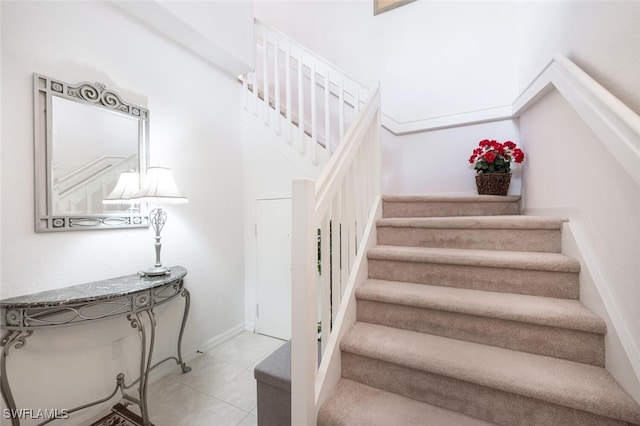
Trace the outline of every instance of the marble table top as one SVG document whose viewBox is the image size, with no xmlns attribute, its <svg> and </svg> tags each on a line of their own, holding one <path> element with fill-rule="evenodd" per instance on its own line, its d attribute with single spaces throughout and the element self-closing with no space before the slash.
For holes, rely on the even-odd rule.
<svg viewBox="0 0 640 426">
<path fill-rule="evenodd" d="M 178 281 L 187 274 L 186 268 L 179 266 L 172 266 L 169 275 L 153 277 L 143 277 L 135 274 L 51 290 L 0 300 L 0 308 L 4 309 L 50 307 L 78 304 L 101 300 L 107 300 L 125 296 L 129 294 L 160 287 L 167 284 Z"/>
</svg>

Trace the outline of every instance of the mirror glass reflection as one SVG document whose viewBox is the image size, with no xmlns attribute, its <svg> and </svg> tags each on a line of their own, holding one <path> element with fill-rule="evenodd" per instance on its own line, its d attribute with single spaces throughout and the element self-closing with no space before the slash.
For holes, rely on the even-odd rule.
<svg viewBox="0 0 640 426">
<path fill-rule="evenodd" d="M 82 82 L 73 84 L 34 73 L 34 140 L 35 232 L 42 232 L 149 227 L 147 203 L 129 203 L 130 197 L 122 195 L 138 191 L 140 180 L 144 178 L 149 159 L 149 109 L 126 101 L 114 90 L 99 82 L 94 83 Z M 124 176 L 136 179 L 119 179 Z"/>
<path fill-rule="evenodd" d="M 77 102 L 57 96 L 52 96 L 52 153 L 51 174 L 52 202 L 53 214 L 71 215 L 101 214 L 128 210 L 128 206 L 113 204 L 103 204 L 102 200 L 113 190 L 121 172 L 138 172 L 138 119 L 103 108 Z"/>
</svg>

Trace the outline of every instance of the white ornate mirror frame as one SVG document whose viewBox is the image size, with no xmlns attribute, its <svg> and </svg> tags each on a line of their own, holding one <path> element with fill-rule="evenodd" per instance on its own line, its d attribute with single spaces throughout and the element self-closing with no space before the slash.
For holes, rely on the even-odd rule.
<svg viewBox="0 0 640 426">
<path fill-rule="evenodd" d="M 121 171 L 137 171 L 141 180 L 148 166 L 149 144 L 149 109 L 126 102 L 114 91 L 99 83 L 84 83 L 72 84 L 34 73 L 34 122 L 35 162 L 35 232 L 125 228 L 136 227 L 148 227 L 149 223 L 146 203 L 118 208 L 106 205 L 103 209 L 101 202 L 113 188 Z M 82 178 L 74 171 L 76 181 L 68 184 L 78 193 L 86 192 L 82 207 L 59 208 L 59 178 L 54 175 L 54 158 L 62 157 L 60 152 L 54 153 L 54 146 L 59 150 L 58 143 L 54 144 L 54 104 L 60 105 L 61 99 L 107 112 L 113 116 L 108 120 L 123 120 L 107 126 L 109 130 L 129 127 L 134 135 L 129 136 L 137 144 L 128 158 L 121 157 L 110 164 L 103 164 L 96 167 L 101 171 L 84 173 L 92 179 L 91 190 L 88 183 L 89 178 Z M 104 131 L 96 131 L 92 133 L 84 131 L 81 136 L 86 140 L 92 141 Z M 75 153 L 65 153 L 65 157 L 73 157 Z M 78 127 L 86 126 L 87 122 L 82 122 Z M 96 178 L 98 174 L 102 176 L 98 183 Z M 92 203 L 101 207 L 90 207 Z M 90 197 L 99 201 L 89 201 Z M 107 181 L 106 174 L 111 176 Z M 72 109 L 78 107 L 70 105 Z"/>
</svg>

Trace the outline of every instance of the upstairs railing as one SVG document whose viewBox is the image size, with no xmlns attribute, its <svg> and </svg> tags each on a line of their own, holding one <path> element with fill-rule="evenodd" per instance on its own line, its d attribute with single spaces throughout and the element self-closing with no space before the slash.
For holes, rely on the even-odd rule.
<svg viewBox="0 0 640 426">
<path fill-rule="evenodd" d="M 287 143 L 297 148 L 300 154 L 310 157 L 313 163 L 317 165 L 322 156 L 329 157 L 335 152 L 341 139 L 368 97 L 369 89 L 349 77 L 328 62 L 285 35 L 256 21 L 255 26 L 256 63 L 255 71 L 240 77 L 244 87 L 243 106 L 262 120 L 278 134 L 283 136 Z"/>
<path fill-rule="evenodd" d="M 375 214 L 380 201 L 380 92 L 378 86 L 368 101 L 361 110 L 318 180 L 298 179 L 293 181 L 292 312 L 292 425 L 315 425 L 318 410 L 321 378 L 318 366 L 318 351 L 325 364 L 325 349 L 331 333 L 338 332 L 333 327 L 343 302 L 342 297 L 345 287 L 357 271 L 353 264 L 362 249 L 362 242 L 365 235 L 365 226 Z"/>
<path fill-rule="evenodd" d="M 53 186 L 53 197 L 54 211 L 72 214 L 80 212 L 101 213 L 114 207 L 102 205 L 102 201 L 113 188 L 122 172 L 134 170 L 138 167 L 138 158 L 136 154 L 129 157 L 102 157 L 59 179 L 55 179 Z"/>
</svg>

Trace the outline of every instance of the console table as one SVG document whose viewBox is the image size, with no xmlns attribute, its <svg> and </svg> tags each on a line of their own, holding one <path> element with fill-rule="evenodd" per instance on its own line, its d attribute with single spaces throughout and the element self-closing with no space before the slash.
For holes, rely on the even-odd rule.
<svg viewBox="0 0 640 426">
<path fill-rule="evenodd" d="M 7 358 L 13 349 L 21 349 L 27 344 L 27 340 L 36 330 L 43 331 L 50 328 L 85 324 L 102 319 L 125 316 L 132 328 L 137 329 L 141 342 L 140 366 L 139 377 L 127 386 L 123 372 L 116 376 L 116 386 L 112 394 L 104 398 L 67 410 L 68 414 L 109 400 L 120 390 L 123 399 L 136 404 L 140 407 L 143 425 L 150 425 L 147 403 L 147 392 L 149 373 L 152 369 L 166 361 L 175 360 L 185 374 L 192 369 L 183 362 L 181 350 L 182 339 L 190 305 L 190 295 L 183 282 L 188 270 L 180 266 L 173 266 L 167 275 L 152 277 L 141 276 L 136 274 L 6 299 L 0 301 L 0 310 L 2 333 L 0 344 L 2 351 L 0 362 L 0 391 L 7 407 L 11 412 L 12 426 L 20 426 L 20 418 L 15 414 L 17 406 L 14 400 L 7 375 Z M 169 357 L 152 365 L 156 321 L 154 311 L 155 307 L 168 302 L 178 296 L 184 297 L 185 305 L 177 345 L 177 357 Z M 137 395 L 131 395 L 126 391 L 138 383 Z M 48 419 L 38 425 L 49 423 L 55 419 Z"/>
</svg>

